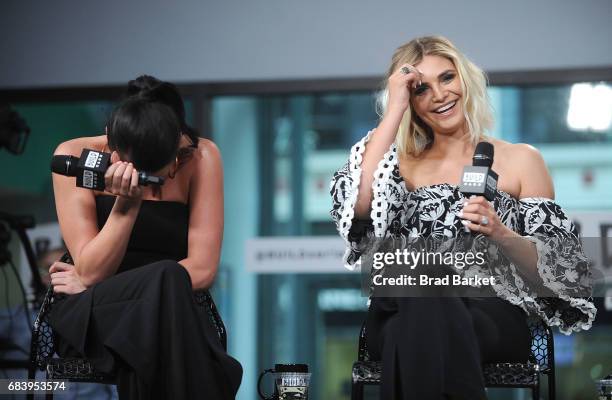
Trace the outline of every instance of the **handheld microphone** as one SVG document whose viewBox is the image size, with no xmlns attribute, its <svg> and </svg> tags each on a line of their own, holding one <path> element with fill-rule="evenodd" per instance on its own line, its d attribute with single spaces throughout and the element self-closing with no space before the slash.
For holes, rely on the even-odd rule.
<svg viewBox="0 0 612 400">
<path fill-rule="evenodd" d="M 473 158 L 473 165 L 464 167 L 459 190 L 466 195 L 479 195 L 484 196 L 487 200 L 491 201 L 495 198 L 497 186 L 498 176 L 491 168 L 493 163 L 494 147 L 490 142 L 479 142 L 476 147 Z"/>
<path fill-rule="evenodd" d="M 89 149 L 83 149 L 81 157 L 77 157 L 68 155 L 54 155 L 51 162 L 51 171 L 58 174 L 71 177 L 76 177 L 76 186 L 89 189 L 103 191 L 105 187 L 104 175 L 110 164 L 110 153 L 101 152 Z M 149 175 L 144 172 L 138 172 L 138 184 L 142 186 L 146 186 L 150 184 L 163 185 L 165 178 Z"/>
</svg>

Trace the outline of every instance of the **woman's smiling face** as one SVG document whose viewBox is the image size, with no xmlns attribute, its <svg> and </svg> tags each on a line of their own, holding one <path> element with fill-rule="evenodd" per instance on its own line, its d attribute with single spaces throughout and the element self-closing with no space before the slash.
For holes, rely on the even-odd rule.
<svg viewBox="0 0 612 400">
<path fill-rule="evenodd" d="M 462 98 L 463 92 L 459 75 L 452 61 L 444 57 L 432 55 L 426 55 L 421 62 L 414 66 L 422 73 L 422 84 L 411 90 L 411 105 L 416 113 L 436 134 L 451 134 L 463 129 L 466 121 L 463 111 Z"/>
</svg>

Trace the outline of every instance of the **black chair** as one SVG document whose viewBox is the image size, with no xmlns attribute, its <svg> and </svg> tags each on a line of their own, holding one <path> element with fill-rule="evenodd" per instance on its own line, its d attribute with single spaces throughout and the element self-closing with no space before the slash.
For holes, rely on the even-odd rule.
<svg viewBox="0 0 612 400">
<path fill-rule="evenodd" d="M 540 318 L 529 318 L 528 321 L 532 342 L 530 358 L 527 363 L 505 363 L 487 364 L 483 366 L 483 371 L 486 387 L 527 388 L 531 388 L 533 400 L 539 400 L 540 374 L 546 375 L 548 379 L 548 400 L 555 400 L 554 340 L 551 329 Z M 358 361 L 353 364 L 352 375 L 352 400 L 364 400 L 364 385 L 380 385 L 382 362 L 371 359 L 366 343 L 366 331 L 364 322 L 361 329 L 359 340 Z"/>
<path fill-rule="evenodd" d="M 32 332 L 30 362 L 28 373 L 28 379 L 35 379 L 36 370 L 46 371 L 46 379 L 58 381 L 84 382 L 110 384 L 116 384 L 116 376 L 97 372 L 88 360 L 77 358 L 60 358 L 54 357 L 55 353 L 54 333 L 48 319 L 50 310 L 53 306 L 55 299 L 52 286 L 47 291 L 41 307 L 33 326 Z M 227 341 L 225 327 L 210 293 L 206 290 L 194 291 L 194 299 L 197 305 L 207 312 L 216 330 L 223 348 L 227 350 Z M 69 254 L 65 254 L 60 261 L 68 263 L 73 263 Z M 49 392 L 45 395 L 48 400 L 53 399 L 53 393 Z M 34 394 L 28 394 L 27 398 L 33 400 Z"/>
</svg>

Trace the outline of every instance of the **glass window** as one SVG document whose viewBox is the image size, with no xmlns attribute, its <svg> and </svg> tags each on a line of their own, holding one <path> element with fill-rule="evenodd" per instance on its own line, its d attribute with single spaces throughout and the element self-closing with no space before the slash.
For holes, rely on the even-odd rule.
<svg viewBox="0 0 612 400">
<path fill-rule="evenodd" d="M 508 141 L 528 143 L 535 145 L 569 143 L 612 143 L 612 84 L 605 82 L 579 83 L 570 85 L 521 87 L 515 86 L 492 87 L 489 91 L 496 113 L 496 133 Z"/>
</svg>

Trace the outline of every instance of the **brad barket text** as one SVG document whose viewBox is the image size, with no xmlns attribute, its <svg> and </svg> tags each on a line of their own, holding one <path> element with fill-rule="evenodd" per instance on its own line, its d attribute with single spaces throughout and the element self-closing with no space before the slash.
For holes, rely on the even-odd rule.
<svg viewBox="0 0 612 400">
<path fill-rule="evenodd" d="M 418 251 L 413 251 L 396 249 L 395 252 L 377 252 L 373 254 L 373 268 L 379 270 L 388 265 L 406 266 L 412 270 L 419 265 L 442 265 L 453 266 L 458 269 L 462 269 L 468 266 L 485 264 L 485 255 L 481 252 L 429 252 L 424 250 Z"/>
<path fill-rule="evenodd" d="M 494 276 L 486 277 L 475 276 L 469 277 L 460 277 L 462 276 L 452 274 L 441 277 L 431 277 L 425 274 L 422 274 L 417 276 L 407 275 L 402 275 L 395 277 L 385 277 L 381 275 L 375 275 L 372 280 L 375 286 L 467 286 L 478 287 L 491 285 L 492 286 L 496 284 Z"/>
</svg>

